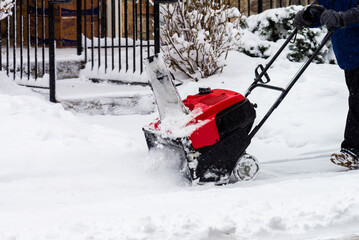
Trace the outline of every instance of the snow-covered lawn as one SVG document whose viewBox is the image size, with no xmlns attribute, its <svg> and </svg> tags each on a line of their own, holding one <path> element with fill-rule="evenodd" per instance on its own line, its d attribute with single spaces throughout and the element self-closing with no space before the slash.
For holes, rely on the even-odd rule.
<svg viewBox="0 0 359 240">
<path fill-rule="evenodd" d="M 0 83 L 0 239 L 12 240 L 71 239 L 112 239 L 214 239 L 355 239 L 359 234 L 359 171 L 349 171 L 331 164 L 328 159 L 331 152 L 338 150 L 342 139 L 347 107 L 347 93 L 343 73 L 336 65 L 312 65 L 254 139 L 248 151 L 259 159 L 262 169 L 256 180 L 249 182 L 239 182 L 223 186 L 189 186 L 176 173 L 176 159 L 160 153 L 149 154 L 141 128 L 155 118 L 157 114 L 116 116 L 92 116 L 64 111 L 61 105 L 49 103 L 43 96 L 16 85 L 2 73 Z M 198 83 L 188 82 L 178 88 L 182 97 L 196 93 L 199 86 L 230 89 L 243 93 L 252 81 L 255 66 L 265 60 L 249 57 L 234 51 L 229 57 L 223 73 Z M 281 59 L 270 72 L 273 84 L 285 85 L 301 65 Z M 253 92 L 249 99 L 259 104 L 257 121 L 264 114 L 276 96 L 276 92 L 261 89 Z"/>
</svg>

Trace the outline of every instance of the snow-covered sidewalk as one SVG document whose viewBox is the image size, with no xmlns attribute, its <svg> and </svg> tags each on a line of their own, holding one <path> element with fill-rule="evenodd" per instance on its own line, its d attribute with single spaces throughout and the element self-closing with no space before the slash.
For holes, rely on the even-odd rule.
<svg viewBox="0 0 359 240">
<path fill-rule="evenodd" d="M 2 75 L 0 82 L 0 144 L 0 239 L 34 240 L 75 239 L 232 239 L 356 239 L 359 233 L 359 171 L 346 171 L 328 162 L 329 153 L 338 149 L 342 138 L 347 108 L 347 92 L 342 71 L 336 65 L 312 65 L 254 139 L 248 151 L 259 159 L 262 168 L 258 178 L 251 182 L 240 182 L 223 186 L 189 186 L 176 173 L 176 157 L 148 152 L 141 128 L 155 118 L 156 114 L 119 116 L 74 114 L 63 110 L 62 105 L 48 103 L 46 99 L 28 89 L 19 87 Z M 182 97 L 196 93 L 199 86 L 229 89 L 244 93 L 253 79 L 255 66 L 265 61 L 234 52 L 229 55 L 228 64 L 223 73 L 198 83 L 188 82 L 178 88 Z M 270 72 L 273 83 L 285 85 L 288 78 L 296 72 L 300 64 L 279 60 Z M 258 103 L 258 121 L 271 104 L 275 93 L 259 90 L 251 95 L 251 101 Z"/>
</svg>

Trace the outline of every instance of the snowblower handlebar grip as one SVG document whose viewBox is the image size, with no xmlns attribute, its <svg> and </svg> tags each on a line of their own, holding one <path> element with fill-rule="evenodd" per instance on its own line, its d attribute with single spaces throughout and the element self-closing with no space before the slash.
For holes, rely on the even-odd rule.
<svg viewBox="0 0 359 240">
<path fill-rule="evenodd" d="M 261 64 L 260 64 L 256 67 L 255 72 L 255 78 L 261 83 L 265 84 L 270 82 L 270 78 L 267 72 L 265 72 L 263 76 L 264 76 L 266 80 L 264 81 L 260 75 L 261 75 L 261 74 L 264 70 L 264 66 Z M 259 70 L 261 70 L 260 74 L 259 71 Z"/>
<path fill-rule="evenodd" d="M 245 97 L 247 97 L 259 82 L 264 83 L 263 80 L 261 80 L 264 75 L 267 75 L 266 78 L 270 80 L 269 76 L 268 76 L 267 72 L 268 70 L 272 65 L 285 48 L 289 43 L 296 35 L 298 31 L 298 29 L 294 29 L 294 30 L 286 40 L 280 48 L 271 59 L 265 66 L 263 69 L 261 68 L 262 71 L 259 73 L 257 70 L 258 66 L 255 71 L 255 76 L 254 81 L 247 90 L 245 94 Z"/>
</svg>

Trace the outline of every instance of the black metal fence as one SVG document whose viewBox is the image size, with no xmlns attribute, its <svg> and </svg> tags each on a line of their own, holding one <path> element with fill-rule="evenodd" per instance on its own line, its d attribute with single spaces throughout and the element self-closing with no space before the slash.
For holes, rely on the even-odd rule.
<svg viewBox="0 0 359 240">
<path fill-rule="evenodd" d="M 143 58 L 160 51 L 159 31 L 160 25 L 159 2 L 155 0 L 153 5 L 151 0 L 79 0 L 68 5 L 63 4 L 53 5 L 57 3 L 61 3 L 72 0 L 17 0 L 14 9 L 12 16 L 0 21 L 0 71 L 4 71 L 21 85 L 50 88 L 50 101 L 55 101 L 55 47 L 54 42 L 56 38 L 57 47 L 77 47 L 77 54 L 82 55 L 92 78 L 121 81 L 122 76 L 129 74 L 131 78 L 135 72 L 139 76 L 143 71 Z M 241 12 L 247 15 L 259 13 L 267 9 L 286 6 L 294 4 L 308 5 L 310 0 L 231 0 L 233 5 L 237 5 Z M 64 25 L 70 26 L 72 30 L 64 29 L 54 29 L 56 24 L 61 24 L 66 21 Z M 68 39 L 59 37 L 59 33 L 70 34 Z M 49 72 L 49 78 L 43 77 Z"/>
<path fill-rule="evenodd" d="M 53 43 L 55 39 L 57 47 L 77 47 L 77 53 L 83 55 L 86 63 L 90 64 L 92 73 L 96 72 L 98 76 L 106 78 L 106 73 L 126 72 L 138 72 L 140 75 L 143 71 L 143 58 L 150 55 L 154 52 L 159 52 L 159 3 L 152 5 L 152 1 L 148 0 L 79 0 L 75 3 L 65 4 L 54 4 L 66 2 L 66 0 L 55 0 L 56 2 L 45 0 L 16 0 L 12 16 L 0 21 L 0 71 L 4 71 L 21 85 L 49 88 L 53 93 L 55 89 L 55 52 Z M 44 79 L 45 74 L 49 74 L 50 81 Z M 72 27 L 68 29 L 63 29 L 61 24 Z M 63 33 L 66 37 L 62 37 L 58 35 Z"/>
<path fill-rule="evenodd" d="M 78 2 L 77 27 L 77 50 L 79 54 L 83 53 L 85 62 L 89 62 L 92 73 L 92 78 L 103 78 L 121 81 L 121 77 L 116 78 L 116 72 L 128 73 L 129 72 L 142 74 L 143 70 L 143 61 L 144 57 L 149 56 L 154 52 L 159 52 L 159 4 L 155 2 L 154 7 L 149 0 L 99 0 L 97 14 L 95 14 L 94 7 L 94 0 L 83 0 Z M 90 9 L 87 9 L 87 1 L 91 1 L 90 5 Z M 110 77 L 106 74 L 110 72 L 113 73 Z"/>
<path fill-rule="evenodd" d="M 27 80 L 32 83 L 45 75 L 47 58 L 45 51 L 46 40 L 45 35 L 47 31 L 45 27 L 45 0 L 35 1 L 31 6 L 28 0 L 17 0 L 14 7 L 12 16 L 0 21 L 0 71 L 5 70 L 10 77 L 12 75 L 13 79 Z M 20 81 L 20 83 L 27 83 L 24 81 Z"/>
</svg>

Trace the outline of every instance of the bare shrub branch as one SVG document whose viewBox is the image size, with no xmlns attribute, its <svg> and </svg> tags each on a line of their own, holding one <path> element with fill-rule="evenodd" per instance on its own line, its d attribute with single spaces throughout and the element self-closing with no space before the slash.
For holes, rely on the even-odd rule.
<svg viewBox="0 0 359 240">
<path fill-rule="evenodd" d="M 240 14 L 238 9 L 230 7 L 228 0 L 180 0 L 175 4 L 162 6 L 161 11 L 164 23 L 161 27 L 161 36 L 162 50 L 166 60 L 172 68 L 183 72 L 190 78 L 196 81 L 200 78 L 206 78 L 222 70 L 225 65 L 224 61 L 228 51 L 233 50 L 238 48 L 239 32 L 239 22 Z"/>
</svg>

